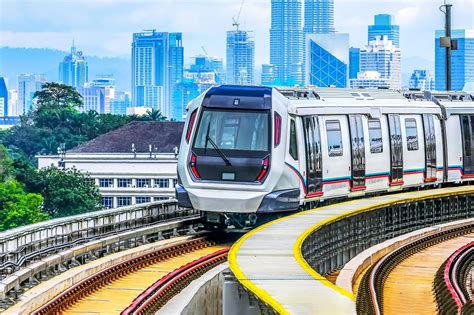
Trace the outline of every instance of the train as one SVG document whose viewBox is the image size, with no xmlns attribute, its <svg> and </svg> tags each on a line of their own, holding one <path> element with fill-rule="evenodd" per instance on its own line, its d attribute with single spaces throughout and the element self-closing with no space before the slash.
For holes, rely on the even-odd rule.
<svg viewBox="0 0 474 315">
<path fill-rule="evenodd" d="M 295 211 L 317 207 L 321 202 L 381 194 L 388 192 L 435 187 L 449 183 L 460 184 L 474 180 L 474 95 L 463 92 L 438 92 L 402 91 L 383 89 L 344 89 L 338 88 L 241 86 L 223 85 L 210 88 L 187 105 L 187 117 L 178 156 L 176 195 L 179 205 L 201 211 L 206 225 L 221 228 L 251 228 L 266 218 L 279 216 Z"/>
</svg>

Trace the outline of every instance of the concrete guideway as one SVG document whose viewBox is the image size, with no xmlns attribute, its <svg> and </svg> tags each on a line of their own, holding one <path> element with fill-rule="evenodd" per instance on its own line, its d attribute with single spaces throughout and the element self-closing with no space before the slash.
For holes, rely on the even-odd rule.
<svg viewBox="0 0 474 315">
<path fill-rule="evenodd" d="M 23 295 L 18 303 L 6 310 L 3 314 L 29 314 L 46 303 L 54 297 L 73 285 L 102 270 L 130 259 L 144 255 L 153 252 L 170 245 L 185 242 L 193 238 L 193 236 L 186 236 L 182 237 L 178 237 L 145 245 L 109 255 L 98 259 L 84 265 L 73 268 L 47 281 L 42 283 L 28 291 Z"/>
<path fill-rule="evenodd" d="M 336 236 L 333 241 L 335 245 L 351 238 L 358 239 L 357 231 L 344 231 L 342 223 L 355 218 L 360 215 L 368 215 L 386 209 L 394 209 L 393 216 L 396 220 L 390 223 L 383 222 L 384 227 L 396 226 L 393 237 L 430 225 L 457 220 L 471 216 L 470 209 L 458 209 L 474 193 L 474 186 L 459 187 L 411 192 L 349 201 L 300 213 L 268 223 L 248 233 L 233 246 L 229 254 L 229 265 L 237 280 L 255 296 L 279 313 L 286 314 L 307 314 L 311 313 L 330 314 L 347 314 L 356 312 L 354 297 L 352 292 L 332 284 L 324 276 L 313 269 L 304 257 L 309 254 L 302 251 L 305 242 L 326 229 L 332 225 L 337 226 L 341 225 L 341 229 L 334 232 Z M 316 263 L 328 270 L 340 268 L 359 253 L 373 245 L 370 240 L 365 244 L 349 248 L 333 257 L 333 261 L 325 261 L 321 262 L 316 259 Z M 450 211 L 451 204 L 440 205 L 432 217 L 420 215 L 399 205 L 428 202 L 436 208 L 435 200 L 446 200 L 459 197 L 460 201 L 455 202 L 456 211 Z M 368 231 L 379 238 L 375 241 L 380 242 L 386 233 L 381 231 Z M 420 216 L 419 222 L 410 221 L 411 216 Z M 357 233 L 353 235 L 344 235 L 345 239 L 340 236 L 351 232 Z M 379 215 L 384 219 L 385 213 Z M 379 223 L 380 219 L 373 221 Z M 350 242 L 346 241 L 348 248 Z"/>
</svg>

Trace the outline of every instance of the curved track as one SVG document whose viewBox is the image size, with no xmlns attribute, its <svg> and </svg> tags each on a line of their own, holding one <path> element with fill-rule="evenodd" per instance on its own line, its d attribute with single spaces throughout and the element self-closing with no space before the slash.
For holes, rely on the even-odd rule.
<svg viewBox="0 0 474 315">
<path fill-rule="evenodd" d="M 167 247 L 152 254 L 145 255 L 114 266 L 100 272 L 75 285 L 40 308 L 33 314 L 48 314 L 60 312 L 66 314 L 118 314 L 122 312 L 125 314 L 140 313 L 139 309 L 151 307 L 156 309 L 181 290 L 187 283 L 196 278 L 214 266 L 226 260 L 227 247 L 223 245 L 217 245 L 211 240 L 203 237 L 180 244 Z"/>
<path fill-rule="evenodd" d="M 437 271 L 449 256 L 459 248 L 473 241 L 474 239 L 474 233 L 444 241 L 422 250 L 409 257 L 396 266 L 389 274 L 385 282 L 383 289 L 384 300 L 383 307 L 384 314 L 406 314 L 410 313 L 425 314 L 438 314 L 436 299 L 433 290 L 433 284 Z"/>
</svg>

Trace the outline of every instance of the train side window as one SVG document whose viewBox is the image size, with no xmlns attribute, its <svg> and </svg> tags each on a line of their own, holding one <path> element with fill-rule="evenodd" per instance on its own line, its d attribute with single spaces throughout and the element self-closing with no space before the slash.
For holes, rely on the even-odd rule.
<svg viewBox="0 0 474 315">
<path fill-rule="evenodd" d="M 405 119 L 406 137 L 407 143 L 407 147 L 408 151 L 414 151 L 418 150 L 418 145 L 417 126 L 416 119 L 410 118 L 409 119 Z"/>
<path fill-rule="evenodd" d="M 290 121 L 290 138 L 289 149 L 289 153 L 292 157 L 294 160 L 298 160 L 298 150 L 297 143 L 296 126 L 295 122 L 292 118 Z"/>
<path fill-rule="evenodd" d="M 382 153 L 383 151 L 383 146 L 382 133 L 380 119 L 370 119 L 368 122 L 369 131 L 370 147 L 370 152 L 373 153 Z"/>
<path fill-rule="evenodd" d="M 329 157 L 343 156 L 342 137 L 340 122 L 337 120 L 332 120 L 330 121 L 326 121 L 326 128 L 328 145 L 328 149 Z"/>
</svg>

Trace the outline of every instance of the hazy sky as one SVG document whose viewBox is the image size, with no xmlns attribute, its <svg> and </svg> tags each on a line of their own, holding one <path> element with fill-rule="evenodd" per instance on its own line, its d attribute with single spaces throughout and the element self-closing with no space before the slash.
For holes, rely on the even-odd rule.
<svg viewBox="0 0 474 315">
<path fill-rule="evenodd" d="M 68 50 L 73 37 L 77 47 L 87 55 L 110 56 L 130 55 L 130 44 L 133 32 L 138 32 L 144 29 L 156 29 L 160 31 L 182 31 L 186 59 L 202 52 L 203 45 L 211 56 L 225 57 L 225 32 L 232 29 L 232 17 L 236 15 L 240 6 L 240 0 L 56 0 L 0 0 L 0 46 L 23 47 L 41 47 Z M 418 56 L 433 60 L 434 52 L 434 30 L 443 28 L 443 16 L 438 9 L 443 0 L 335 0 L 335 27 L 338 32 L 346 32 L 350 34 L 351 46 L 361 46 L 367 43 L 367 25 L 373 23 L 373 15 L 379 13 L 388 13 L 395 16 L 395 22 L 401 26 L 401 47 L 403 56 Z M 269 63 L 269 34 L 271 11 L 270 0 L 246 0 L 241 15 L 241 29 L 254 31 L 256 46 L 256 64 Z M 454 4 L 453 15 L 453 28 L 474 28 L 474 0 L 450 0 Z"/>
</svg>

